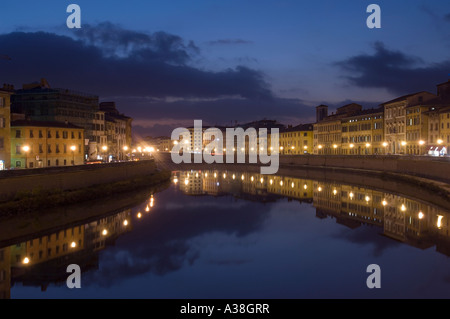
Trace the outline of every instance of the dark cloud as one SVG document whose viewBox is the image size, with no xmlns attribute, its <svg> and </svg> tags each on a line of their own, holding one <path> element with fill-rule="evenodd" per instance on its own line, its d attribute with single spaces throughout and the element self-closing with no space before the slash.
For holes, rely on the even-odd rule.
<svg viewBox="0 0 450 319">
<path fill-rule="evenodd" d="M 198 47 L 191 41 L 186 41 L 180 37 L 163 32 L 149 33 L 127 30 L 106 21 L 97 25 L 83 25 L 82 29 L 73 31 L 70 35 L 57 35 L 53 33 L 37 32 L 17 32 L 0 35 L 0 46 L 3 54 L 8 54 L 13 60 L 1 62 L 0 83 L 10 83 L 20 88 L 22 84 L 37 81 L 44 76 L 53 87 L 66 88 L 99 95 L 101 101 L 110 100 L 116 101 L 120 111 L 134 118 L 135 132 L 144 135 L 168 135 L 172 129 L 189 120 L 200 119 L 211 125 L 216 124 L 223 125 L 233 121 L 248 122 L 256 119 L 269 118 L 292 124 L 311 121 L 315 110 L 300 100 L 278 98 L 273 94 L 264 74 L 257 70 L 240 65 L 248 64 L 248 60 L 235 60 L 236 67 L 217 71 L 211 71 L 191 66 L 200 54 Z M 228 42 L 246 42 L 236 39 Z M 175 120 L 170 123 L 162 119 Z M 149 120 L 159 122 L 149 124 Z"/>
<path fill-rule="evenodd" d="M 375 53 L 372 55 L 363 54 L 351 57 L 345 60 L 337 62 L 334 64 L 350 75 L 344 76 L 351 85 L 367 88 L 384 88 L 395 94 L 403 94 L 426 90 L 435 92 L 435 85 L 446 80 L 450 67 L 450 60 L 426 65 L 421 59 L 411 56 L 399 51 L 393 51 L 386 48 L 382 42 L 376 42 L 374 46 Z"/>
<path fill-rule="evenodd" d="M 181 37 L 163 32 L 157 32 L 150 34 L 125 29 L 113 24 L 109 22 L 104 22 L 94 26 L 89 24 L 83 25 L 83 28 L 75 30 L 74 34 L 76 38 L 81 40 L 88 45 L 92 45 L 102 49 L 103 53 L 107 56 L 114 55 L 141 55 L 150 61 L 156 61 L 180 64 L 185 64 L 190 60 L 192 56 L 200 53 L 198 48 L 192 40 L 186 44 Z"/>
<path fill-rule="evenodd" d="M 247 44 L 251 44 L 254 42 L 250 41 L 241 39 L 220 39 L 216 40 L 207 42 L 207 44 L 212 45 L 238 45 Z"/>
<path fill-rule="evenodd" d="M 194 47 L 194 44 L 184 45 L 180 38 L 163 33 L 158 33 L 148 36 L 132 32 L 128 41 L 125 29 L 117 35 L 109 35 L 102 26 L 97 32 L 90 28 L 78 35 L 80 39 L 76 41 L 70 37 L 41 32 L 33 33 L 22 33 L 18 32 L 0 35 L 0 47 L 8 48 L 6 53 L 13 59 L 8 63 L 3 63 L 1 81 L 17 84 L 34 81 L 44 77 L 59 87 L 65 87 L 106 96 L 119 94 L 160 97 L 172 96 L 191 97 L 215 97 L 221 95 L 237 95 L 245 98 L 260 99 L 271 98 L 272 94 L 261 72 L 241 66 L 217 72 L 212 72 L 195 68 L 187 65 L 190 55 L 188 47 Z M 115 45 L 127 51 L 127 56 L 104 55 L 104 50 Z"/>
</svg>

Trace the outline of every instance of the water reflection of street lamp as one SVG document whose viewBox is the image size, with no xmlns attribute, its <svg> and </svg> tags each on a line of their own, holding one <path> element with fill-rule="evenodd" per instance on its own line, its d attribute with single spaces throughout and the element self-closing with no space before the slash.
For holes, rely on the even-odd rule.
<svg viewBox="0 0 450 319">
<path fill-rule="evenodd" d="M 72 161 L 72 165 L 75 165 L 74 154 L 74 153 L 76 149 L 76 147 L 75 146 L 71 146 L 70 149 L 72 152 L 73 160 Z"/>
<path fill-rule="evenodd" d="M 28 146 L 23 146 L 22 150 L 25 152 L 25 168 L 27 168 L 27 162 L 28 152 L 30 151 L 30 147 Z"/>
</svg>

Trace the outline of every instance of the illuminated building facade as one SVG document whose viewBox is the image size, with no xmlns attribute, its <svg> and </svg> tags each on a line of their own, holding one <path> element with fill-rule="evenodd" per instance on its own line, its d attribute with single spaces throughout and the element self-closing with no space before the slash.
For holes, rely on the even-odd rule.
<svg viewBox="0 0 450 319">
<path fill-rule="evenodd" d="M 313 153 L 313 124 L 304 124 L 293 127 L 289 127 L 285 129 L 280 130 L 279 137 L 280 150 L 280 154 L 284 155 L 285 154 L 292 155 L 309 154 Z"/>
<path fill-rule="evenodd" d="M 82 165 L 84 162 L 83 150 L 84 134 L 84 129 L 70 123 L 48 122 L 20 120 L 11 123 L 10 135 L 11 137 L 11 165 L 16 168 L 37 168 L 59 166 Z"/>
<path fill-rule="evenodd" d="M 342 145 L 338 145 L 341 149 L 340 154 L 347 155 L 368 155 L 385 154 L 385 147 L 383 146 L 384 138 L 384 131 L 383 127 L 384 123 L 384 113 L 382 108 L 359 111 L 358 114 L 342 119 Z"/>
</svg>

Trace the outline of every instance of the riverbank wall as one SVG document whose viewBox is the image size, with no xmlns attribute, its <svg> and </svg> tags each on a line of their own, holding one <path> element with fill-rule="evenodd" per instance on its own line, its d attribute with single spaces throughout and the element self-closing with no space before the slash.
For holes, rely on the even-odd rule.
<svg viewBox="0 0 450 319">
<path fill-rule="evenodd" d="M 113 163 L 64 167 L 4 171 L 0 172 L 0 201 L 3 202 L 12 200 L 22 196 L 24 194 L 31 194 L 35 192 L 50 191 L 54 190 L 63 191 L 67 191 L 87 188 L 99 185 L 120 182 L 154 174 L 157 170 L 154 159 L 146 161 Z"/>
</svg>

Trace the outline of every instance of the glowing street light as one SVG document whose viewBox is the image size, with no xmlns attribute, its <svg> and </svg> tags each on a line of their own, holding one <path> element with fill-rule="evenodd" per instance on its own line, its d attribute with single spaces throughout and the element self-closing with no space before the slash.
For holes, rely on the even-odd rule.
<svg viewBox="0 0 450 319">
<path fill-rule="evenodd" d="M 105 145 L 103 146 L 102 147 L 103 155 L 105 156 L 108 149 L 109 148 Z M 105 161 L 106 163 L 106 158 Z"/>
<path fill-rule="evenodd" d="M 425 141 L 421 140 L 417 143 L 419 143 L 419 145 L 424 145 L 425 143 Z"/>
<path fill-rule="evenodd" d="M 424 217 L 424 216 L 423 212 L 419 212 L 418 217 L 419 219 L 423 219 Z"/>
<path fill-rule="evenodd" d="M 71 248 L 75 248 L 76 246 L 76 242 L 72 242 L 71 244 Z"/>
<path fill-rule="evenodd" d="M 443 140 L 442 139 L 438 139 L 437 142 L 439 145 L 443 144 Z"/>
<path fill-rule="evenodd" d="M 73 156 L 72 161 L 72 165 L 75 165 L 74 154 L 76 150 L 76 146 L 72 145 L 70 148 L 70 149 L 72 152 L 72 158 Z"/>
<path fill-rule="evenodd" d="M 30 259 L 27 257 L 25 257 L 22 262 L 24 264 L 29 264 L 30 263 Z"/>
<path fill-rule="evenodd" d="M 354 148 L 355 145 L 352 143 L 351 145 L 350 143 L 350 148 Z"/>
<path fill-rule="evenodd" d="M 25 153 L 25 168 L 28 168 L 27 165 L 28 152 L 30 151 L 30 147 L 27 145 L 25 146 L 23 146 L 22 149 Z"/>
<path fill-rule="evenodd" d="M 406 146 L 407 144 L 407 142 L 406 141 L 402 141 L 401 144 L 402 146 Z"/>
</svg>

